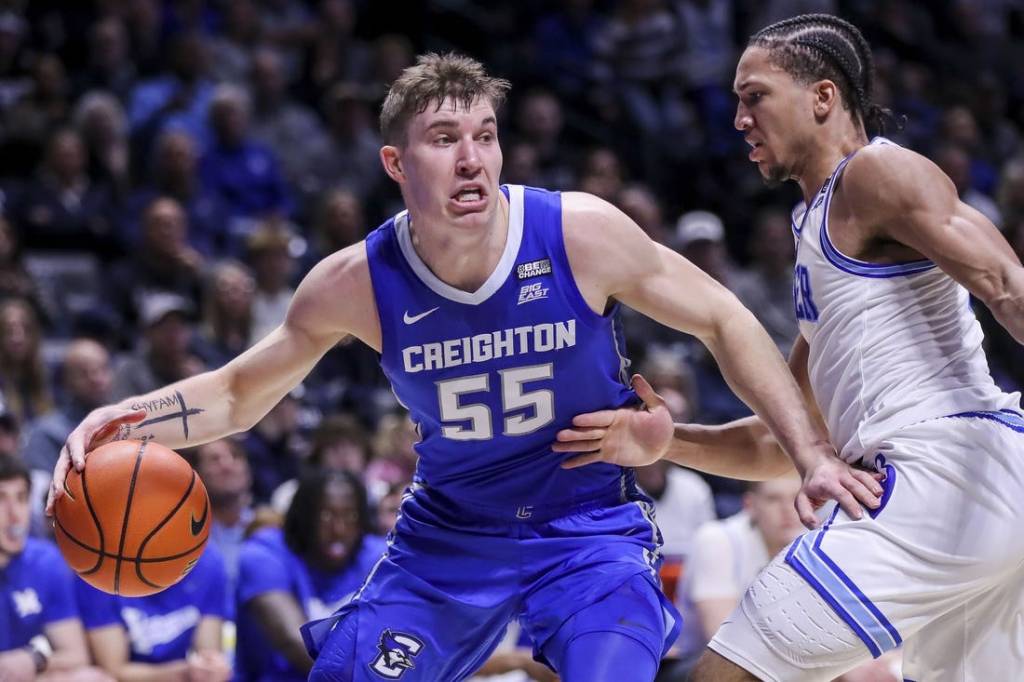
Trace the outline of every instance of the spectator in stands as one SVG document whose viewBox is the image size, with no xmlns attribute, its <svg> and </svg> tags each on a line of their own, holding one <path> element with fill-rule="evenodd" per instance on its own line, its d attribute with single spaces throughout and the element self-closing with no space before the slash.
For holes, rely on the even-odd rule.
<svg viewBox="0 0 1024 682">
<path fill-rule="evenodd" d="M 593 0 L 561 0 L 559 9 L 544 16 L 537 23 L 532 37 L 538 73 L 572 105 L 587 101 L 596 76 L 595 59 L 595 38 L 603 33 L 605 18 L 595 10 Z"/>
<path fill-rule="evenodd" d="M 355 35 L 356 12 L 353 0 L 320 0 L 317 4 L 318 14 L 313 24 L 316 28 L 306 55 L 300 89 L 309 104 L 319 104 L 319 97 L 335 83 L 342 82 L 364 83 L 370 79 L 372 54 L 366 43 Z"/>
<path fill-rule="evenodd" d="M 3 115 L 3 131 L 6 136 L 39 149 L 43 146 L 52 130 L 68 121 L 71 111 L 70 94 L 64 65 L 58 55 L 49 53 L 37 56 L 31 70 L 31 81 L 28 89 Z"/>
<path fill-rule="evenodd" d="M 376 533 L 385 537 L 395 526 L 403 497 L 411 481 L 409 482 L 397 482 L 390 485 L 385 493 L 378 501 L 376 505 Z"/>
<path fill-rule="evenodd" d="M 58 396 L 56 409 L 30 422 L 25 429 L 24 445 L 21 451 L 23 461 L 32 469 L 34 490 L 45 490 L 60 450 L 70 432 L 92 409 L 110 403 L 113 378 L 109 353 L 102 345 L 91 339 L 80 338 L 71 342 L 65 351 L 61 369 L 62 389 Z M 33 522 L 33 533 L 38 534 L 47 527 L 42 514 L 41 496 L 34 495 L 32 502 Z"/>
<path fill-rule="evenodd" d="M 80 93 L 99 90 L 111 93 L 122 103 L 127 101 L 137 77 L 136 63 L 129 55 L 130 45 L 125 25 L 119 17 L 109 15 L 98 20 L 89 29 L 89 40 L 88 66 L 75 76 L 76 91 Z"/>
<path fill-rule="evenodd" d="M 49 377 L 42 355 L 42 337 L 37 317 L 31 306 L 22 299 L 8 299 L 0 303 L 0 390 L 3 394 L 7 409 L 22 425 L 53 410 L 53 400 L 50 389 Z"/>
<path fill-rule="evenodd" d="M 390 486 L 397 483 L 406 483 L 412 481 L 418 457 L 413 447 L 419 440 L 419 435 L 416 427 L 405 411 L 401 410 L 384 414 L 377 423 L 377 429 L 373 439 L 373 457 L 366 469 L 364 478 L 375 499 L 379 499 Z"/>
<path fill-rule="evenodd" d="M 142 335 L 133 354 L 122 362 L 115 372 L 113 395 L 114 400 L 134 395 L 141 395 L 205 370 L 202 361 L 188 351 L 193 331 L 192 321 L 195 309 L 189 301 L 173 293 L 151 293 L 141 299 L 139 313 Z"/>
<path fill-rule="evenodd" d="M 998 206 L 1005 223 L 1005 228 L 1010 228 L 1024 218 L 1024 157 L 1016 157 L 1007 161 L 1002 167 L 1000 181 L 997 192 Z M 1007 234 L 1011 230 L 1007 229 Z"/>
<path fill-rule="evenodd" d="M 293 254 L 293 247 L 303 243 L 284 222 L 271 220 L 260 225 L 247 241 L 248 260 L 255 282 L 255 289 L 252 305 L 252 321 L 251 338 L 254 343 L 265 336 L 283 322 L 294 293 L 291 283 L 297 268 L 297 261 Z"/>
<path fill-rule="evenodd" d="M 89 175 L 110 187 L 118 200 L 126 196 L 133 181 L 130 171 L 130 151 L 124 109 L 115 96 L 107 92 L 97 90 L 86 93 L 76 103 L 74 115 L 74 124 L 85 145 L 89 160 Z"/>
<path fill-rule="evenodd" d="M 222 254 L 226 249 L 226 217 L 217 197 L 203 185 L 199 178 L 196 142 L 187 132 L 170 130 L 164 133 L 157 139 L 152 157 L 150 182 L 139 188 L 130 199 L 121 228 L 123 240 L 128 251 L 140 248 L 139 242 L 146 209 L 157 199 L 163 197 L 174 199 L 184 209 L 189 227 L 186 237 L 189 244 L 206 257 Z"/>
<path fill-rule="evenodd" d="M 128 118 L 134 146 L 141 159 L 147 158 L 154 140 L 167 129 L 183 130 L 204 146 L 210 139 L 207 114 L 213 94 L 214 87 L 208 76 L 208 50 L 202 34 L 187 30 L 171 38 L 167 48 L 169 70 L 137 84 L 131 94 L 128 107 Z M 136 164 L 141 168 L 145 164 Z"/>
<path fill-rule="evenodd" d="M 366 232 L 366 221 L 363 204 L 359 197 L 350 189 L 338 188 L 324 192 L 317 211 L 313 227 L 312 243 L 309 255 L 312 260 L 307 263 L 309 268 L 321 259 L 362 239 Z"/>
<path fill-rule="evenodd" d="M 110 186 L 94 181 L 87 173 L 88 158 L 81 136 L 72 129 L 62 128 L 49 135 L 44 159 L 36 175 L 12 208 L 12 215 L 22 237 L 22 244 L 26 249 L 69 250 L 88 250 L 107 257 L 113 256 L 114 246 L 112 200 Z"/>
<path fill-rule="evenodd" d="M 356 419 L 346 414 L 334 414 L 326 417 L 317 427 L 312 436 L 311 451 L 303 466 L 308 470 L 349 471 L 362 478 L 372 454 L 369 437 Z M 271 498 L 271 507 L 283 515 L 287 512 L 299 483 L 298 477 L 284 482 L 275 490 Z"/>
<path fill-rule="evenodd" d="M 625 173 L 621 161 L 616 153 L 610 148 L 600 147 L 591 150 L 585 155 L 578 189 L 592 193 L 612 203 L 621 191 L 623 186 Z"/>
<path fill-rule="evenodd" d="M 944 144 L 938 148 L 934 155 L 934 161 L 949 177 L 955 185 L 958 195 L 962 201 L 981 213 L 996 226 L 1001 228 L 1003 223 L 1002 216 L 996 203 L 992 198 L 975 188 L 972 183 L 972 168 L 971 159 L 963 148 L 953 144 Z"/>
<path fill-rule="evenodd" d="M 30 480 L 27 468 L 16 457 L 0 456 L 0 602 L 5 624 L 0 630 L 0 672 L 5 680 L 33 680 L 46 673 L 73 682 L 107 682 L 108 677 L 88 668 L 89 656 L 73 590 L 74 577 L 55 546 L 49 541 L 28 537 Z"/>
<path fill-rule="evenodd" d="M 648 186 L 641 183 L 625 185 L 617 196 L 616 205 L 633 220 L 654 240 L 665 245 L 669 245 L 671 238 L 671 234 L 665 223 L 662 207 L 658 199 Z"/>
<path fill-rule="evenodd" d="M 374 192 L 381 183 L 379 153 L 382 143 L 376 130 L 371 93 L 364 86 L 354 83 L 339 83 L 331 88 L 322 99 L 322 112 L 328 123 L 329 141 L 310 159 L 309 174 L 302 182 L 304 191 L 318 193 L 332 187 L 344 187 L 350 189 L 364 201 Z"/>
<path fill-rule="evenodd" d="M 223 6 L 224 29 L 210 40 L 211 68 L 211 76 L 216 81 L 243 84 L 246 80 L 251 69 L 252 54 L 261 41 L 262 29 L 256 4 L 253 0 L 233 0 Z"/>
<path fill-rule="evenodd" d="M 38 315 L 42 316 L 43 310 L 39 295 L 38 286 L 24 266 L 21 255 L 21 251 L 17 236 L 9 221 L 0 215 L 0 299 L 17 298 L 23 299 L 30 303 Z"/>
<path fill-rule="evenodd" d="M 526 93 L 519 105 L 516 120 L 519 137 L 534 146 L 537 152 L 537 162 L 539 170 L 537 185 L 554 190 L 567 190 L 573 188 L 576 179 L 574 169 L 576 161 L 572 146 L 567 145 L 564 136 L 564 125 L 562 104 L 551 92 L 537 89 Z"/>
<path fill-rule="evenodd" d="M 732 289 L 746 307 L 752 311 L 771 336 L 785 358 L 797 335 L 798 329 L 793 311 L 792 295 L 794 251 L 790 216 L 785 211 L 768 209 L 757 213 L 749 242 L 752 258 L 749 268 L 735 274 L 731 281 Z"/>
<path fill-rule="evenodd" d="M 205 259 L 188 241 L 189 226 L 187 215 L 178 201 L 169 197 L 160 197 L 151 202 L 143 214 L 141 239 L 137 249 L 137 255 L 128 261 L 123 261 L 113 268 L 108 282 L 109 300 L 113 302 L 122 318 L 134 323 L 143 298 L 156 293 L 173 293 L 193 305 L 200 300 Z"/>
<path fill-rule="evenodd" d="M 247 454 L 238 439 L 224 438 L 204 444 L 184 453 L 191 462 L 204 483 L 209 496 L 212 520 L 210 540 L 218 549 L 223 559 L 228 581 L 227 595 L 234 595 L 237 582 L 239 556 L 242 545 L 255 514 L 252 504 L 252 477 Z"/>
<path fill-rule="evenodd" d="M 300 102 L 289 98 L 285 68 L 280 52 L 267 48 L 261 48 L 254 53 L 251 64 L 250 85 L 253 99 L 252 116 L 252 133 L 254 138 L 271 148 L 281 163 L 283 175 L 306 204 L 310 198 L 310 192 L 303 187 L 311 161 L 327 143 L 327 136 L 322 122 L 312 110 Z M 303 205 L 303 211 L 307 212 L 310 207 Z"/>
<path fill-rule="evenodd" d="M 251 429 L 243 437 L 243 446 L 248 454 L 253 477 L 253 493 L 258 503 L 269 502 L 274 491 L 285 481 L 298 476 L 301 463 L 309 453 L 309 443 L 300 428 L 300 419 L 302 404 L 299 399 L 301 388 L 283 397 L 281 401 Z"/>
<path fill-rule="evenodd" d="M 199 172 L 204 188 L 215 196 L 227 215 L 229 222 L 229 252 L 240 253 L 245 234 L 249 231 L 249 221 L 274 216 L 289 216 L 292 211 L 291 200 L 280 171 L 279 163 L 271 150 L 253 138 L 249 130 L 250 103 L 248 93 L 238 86 L 225 84 L 218 86 L 210 104 L 209 117 L 214 136 L 212 143 L 200 160 Z"/>
<path fill-rule="evenodd" d="M 193 344 L 193 350 L 209 368 L 215 368 L 224 364 L 250 346 L 255 339 L 253 335 L 253 303 L 255 291 L 255 282 L 249 269 L 239 262 L 225 260 L 215 264 L 208 273 L 204 290 L 201 328 Z"/>
<path fill-rule="evenodd" d="M 224 682 L 231 678 L 231 669 L 222 649 L 222 629 L 228 608 L 227 579 L 222 558 L 215 546 L 208 545 L 193 568 L 177 583 L 156 594 L 142 597 L 127 597 L 103 593 L 81 580 L 75 582 L 75 594 L 94 660 L 103 669 L 120 680 L 203 680 L 209 682 Z"/>
<path fill-rule="evenodd" d="M 243 546 L 240 564 L 238 596 L 238 641 L 236 667 L 239 676 L 246 680 L 282 682 L 305 679 L 312 665 L 299 631 L 299 626 L 312 619 L 323 618 L 348 601 L 363 582 L 384 549 L 383 539 L 369 534 L 372 524 L 363 486 L 354 473 L 315 471 L 303 477 L 286 516 L 283 529 L 268 528 L 258 532 Z"/>
</svg>

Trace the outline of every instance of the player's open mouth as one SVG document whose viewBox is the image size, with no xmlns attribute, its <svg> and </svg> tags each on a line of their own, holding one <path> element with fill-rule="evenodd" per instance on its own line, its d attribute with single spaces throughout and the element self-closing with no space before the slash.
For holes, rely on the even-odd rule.
<svg viewBox="0 0 1024 682">
<path fill-rule="evenodd" d="M 763 147 L 763 143 L 756 142 L 752 142 L 748 140 L 748 144 L 750 144 L 752 148 L 749 153 L 748 157 L 750 161 L 757 161 L 758 159 L 754 157 L 757 156 L 759 151 Z"/>
<path fill-rule="evenodd" d="M 476 186 L 462 188 L 451 197 L 451 201 L 459 210 L 468 212 L 480 210 L 486 205 L 486 194 L 481 187 Z"/>
</svg>

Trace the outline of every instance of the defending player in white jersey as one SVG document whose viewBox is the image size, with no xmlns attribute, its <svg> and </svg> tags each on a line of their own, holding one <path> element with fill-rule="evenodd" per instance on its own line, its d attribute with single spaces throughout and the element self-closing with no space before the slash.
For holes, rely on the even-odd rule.
<svg viewBox="0 0 1024 682">
<path fill-rule="evenodd" d="M 1024 537 L 1018 526 L 1024 510 L 1024 423 L 1017 394 L 1007 396 L 994 385 L 981 346 L 983 334 L 969 306 L 969 293 L 986 304 L 1018 341 L 1024 341 L 1024 268 L 991 222 L 959 200 L 952 182 L 928 159 L 865 131 L 883 112 L 871 102 L 872 60 L 868 45 L 855 26 L 830 15 L 803 15 L 774 24 L 753 36 L 737 67 L 734 88 L 740 99 L 734 123 L 751 146 L 750 158 L 769 182 L 796 181 L 806 200 L 793 214 L 797 251 L 793 297 L 801 331 L 789 361 L 810 405 L 817 408 L 843 458 L 885 473 L 883 506 L 856 520 L 835 509 L 822 527 L 799 538 L 766 568 L 713 639 L 696 672 L 696 680 L 828 680 L 905 642 L 904 675 L 907 680 L 1016 680 L 1024 670 Z M 580 416 L 559 437 L 563 450 L 586 452 L 573 462 L 577 466 L 600 460 L 638 466 L 660 456 L 691 465 L 743 449 L 770 458 L 770 438 L 756 417 L 713 428 L 677 425 L 674 439 L 652 436 L 667 419 L 656 395 L 638 381 L 652 412 L 609 411 Z M 805 495 L 797 500 L 801 516 L 808 521 L 813 513 Z"/>
</svg>

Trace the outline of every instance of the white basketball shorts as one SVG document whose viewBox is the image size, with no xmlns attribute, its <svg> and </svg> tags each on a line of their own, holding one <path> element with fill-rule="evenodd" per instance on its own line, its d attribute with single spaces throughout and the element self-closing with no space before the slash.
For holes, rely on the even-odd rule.
<svg viewBox="0 0 1024 682">
<path fill-rule="evenodd" d="M 835 506 L 822 527 L 800 537 L 767 566 L 709 644 L 710 648 L 764 680 L 783 682 L 829 680 L 897 646 L 904 645 L 904 678 L 913 682 L 1024 680 L 1024 417 L 1012 411 L 966 413 L 906 426 L 883 443 L 868 463 L 886 474 L 882 506 L 856 522 Z"/>
</svg>

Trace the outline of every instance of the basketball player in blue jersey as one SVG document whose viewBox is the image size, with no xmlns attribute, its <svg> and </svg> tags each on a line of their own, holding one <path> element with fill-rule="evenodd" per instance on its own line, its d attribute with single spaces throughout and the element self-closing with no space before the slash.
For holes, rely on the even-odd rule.
<svg viewBox="0 0 1024 682">
<path fill-rule="evenodd" d="M 392 84 L 381 113 L 383 169 L 400 186 L 407 210 L 384 223 L 364 241 L 325 258 L 299 286 L 283 325 L 223 368 L 91 413 L 70 436 L 55 472 L 53 494 L 59 496 L 68 466 L 82 466 L 85 451 L 111 437 L 152 437 L 172 447 L 195 444 L 249 428 L 304 377 L 323 354 L 350 333 L 378 351 L 394 390 L 420 429 L 418 473 L 384 553 L 354 598 L 329 619 L 305 626 L 306 644 L 316 659 L 311 680 L 461 680 L 471 674 L 497 645 L 507 622 L 517 618 L 544 659 L 566 680 L 651 680 L 678 626 L 678 616 L 658 588 L 659 536 L 649 501 L 635 486 L 631 470 L 610 464 L 564 471 L 550 444 L 575 413 L 639 404 L 624 372 L 623 344 L 615 312 L 618 301 L 704 341 L 717 358 L 725 375 L 815 484 L 810 493 L 817 498 L 840 497 L 853 515 L 861 512 L 860 502 L 876 505 L 874 478 L 839 461 L 824 432 L 810 418 L 794 381 L 765 331 L 728 291 L 669 249 L 658 246 L 620 211 L 591 195 L 498 185 L 502 162 L 495 116 L 509 83 L 488 76 L 480 64 L 466 57 L 426 55 Z"/>
<path fill-rule="evenodd" d="M 1006 241 L 985 217 L 959 200 L 952 182 L 930 160 L 879 137 L 869 139 L 864 128 L 882 113 L 871 101 L 872 61 L 869 47 L 855 26 L 830 15 L 804 15 L 773 24 L 754 36 L 738 64 L 734 87 L 740 99 L 734 123 L 752 147 L 750 157 L 766 180 L 798 182 L 805 196 L 792 221 L 797 250 L 793 301 L 801 329 L 789 362 L 811 409 L 818 413 L 844 459 L 885 473 L 883 504 L 861 519 L 836 508 L 823 527 L 798 539 L 767 567 L 711 642 L 694 679 L 721 682 L 758 679 L 791 682 L 831 679 L 905 642 L 903 673 L 906 680 L 1018 680 L 1024 670 L 1024 563 L 1024 424 L 1018 394 L 1006 395 L 993 382 L 981 347 L 982 333 L 969 304 L 969 293 L 984 302 L 1015 339 L 1024 343 L 1024 268 Z M 665 409 L 656 407 L 644 415 L 624 410 L 583 415 L 561 435 L 557 451 L 585 451 L 569 467 L 595 462 L 639 466 L 661 455 L 683 463 L 758 447 L 771 460 L 766 425 L 757 417 L 710 429 L 680 424 L 672 440 L 664 427 L 640 422 L 670 421 Z M 637 390 L 650 406 L 659 402 L 641 380 Z M 806 496 L 799 511 L 807 518 Z"/>
</svg>

